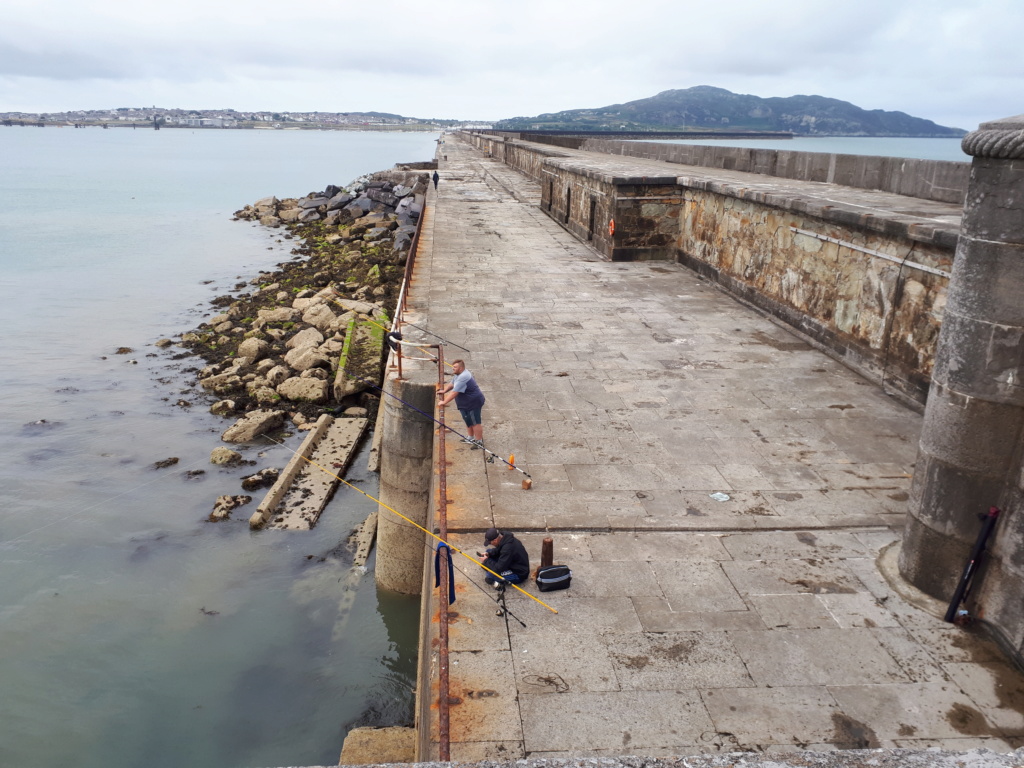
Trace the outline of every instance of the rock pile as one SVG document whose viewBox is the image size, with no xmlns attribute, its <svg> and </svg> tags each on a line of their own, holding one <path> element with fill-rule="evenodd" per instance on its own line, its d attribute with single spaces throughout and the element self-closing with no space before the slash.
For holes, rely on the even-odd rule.
<svg viewBox="0 0 1024 768">
<path fill-rule="evenodd" d="M 379 380 L 384 331 L 399 291 L 428 180 L 423 172 L 389 171 L 365 177 L 344 188 L 332 186 L 301 199 L 265 198 L 235 213 L 237 219 L 258 221 L 265 226 L 287 228 L 286 239 L 301 238 L 302 244 L 291 252 L 297 258 L 236 287 L 242 293 L 218 297 L 212 303 L 222 311 L 182 337 L 181 343 L 210 363 L 197 374 L 200 387 L 219 398 L 210 410 L 216 414 L 241 418 L 222 435 L 226 442 L 245 442 L 266 431 L 284 426 L 286 418 L 301 429 L 309 428 L 325 407 L 342 405 L 341 400 L 359 395 L 368 384 Z"/>
</svg>

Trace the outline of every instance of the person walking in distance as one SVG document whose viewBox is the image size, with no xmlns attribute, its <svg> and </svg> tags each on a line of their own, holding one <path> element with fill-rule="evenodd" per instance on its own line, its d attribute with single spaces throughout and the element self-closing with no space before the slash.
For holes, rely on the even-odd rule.
<svg viewBox="0 0 1024 768">
<path fill-rule="evenodd" d="M 455 400 L 456 406 L 463 418 L 469 433 L 469 438 L 463 441 L 471 443 L 473 449 L 483 446 L 482 435 L 482 409 L 485 403 L 485 398 L 471 373 L 466 369 L 464 361 L 460 359 L 452 362 L 452 368 L 455 375 L 451 382 L 438 391 L 438 396 L 442 398 L 439 404 L 446 405 Z"/>
<path fill-rule="evenodd" d="M 436 190 L 438 186 L 439 178 L 440 178 L 438 172 L 435 170 L 433 174 L 432 179 L 435 190 Z"/>
</svg>

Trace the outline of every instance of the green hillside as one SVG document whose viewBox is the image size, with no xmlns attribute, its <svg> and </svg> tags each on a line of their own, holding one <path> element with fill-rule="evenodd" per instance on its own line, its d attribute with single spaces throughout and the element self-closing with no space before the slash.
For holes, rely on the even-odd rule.
<svg viewBox="0 0 1024 768">
<path fill-rule="evenodd" d="M 848 102 L 814 95 L 800 95 L 783 98 L 763 98 L 709 86 L 698 86 L 687 89 L 665 91 L 649 98 L 592 109 L 582 109 L 502 120 L 494 126 L 500 130 L 581 130 L 595 131 L 706 130 L 785 131 L 800 135 L 941 137 L 962 137 L 966 132 L 960 129 L 940 126 L 929 120 L 914 117 L 901 112 L 862 109 Z"/>
</svg>

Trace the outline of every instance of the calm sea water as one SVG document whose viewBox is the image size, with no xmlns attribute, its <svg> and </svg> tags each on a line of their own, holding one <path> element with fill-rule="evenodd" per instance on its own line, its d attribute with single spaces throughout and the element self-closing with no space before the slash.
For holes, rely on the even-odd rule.
<svg viewBox="0 0 1024 768">
<path fill-rule="evenodd" d="M 399 721 L 411 712 L 418 600 L 377 592 L 371 573 L 353 575 L 339 544 L 376 505 L 343 487 L 311 533 L 250 532 L 246 521 L 256 502 L 237 511 L 230 523 L 205 522 L 217 495 L 242 493 L 239 477 L 263 466 L 284 467 L 290 451 L 273 445 L 245 449 L 258 466 L 230 471 L 207 463 L 227 423 L 209 414 L 185 367 L 196 363 L 151 346 L 155 340 L 191 329 L 210 312 L 209 299 L 289 257 L 290 244 L 258 226 L 229 220 L 233 211 L 265 195 L 301 195 L 406 161 L 431 159 L 435 135 L 328 132 L 0 128 L 0 384 L 3 394 L 0 435 L 0 765 L 27 768 L 73 764 L 81 768 L 280 766 L 336 763 L 346 728 L 361 717 L 374 723 Z M 363 455 L 354 464 L 349 477 L 372 495 L 377 487 Z M 181 462 L 161 471 L 151 465 L 174 455 Z M 121 345 L 134 349 L 131 355 L 112 354 Z M 189 469 L 206 470 L 194 480 L 184 475 Z"/>
<path fill-rule="evenodd" d="M 712 146 L 723 146 L 836 154 L 877 155 L 875 156 L 970 162 L 971 157 L 963 153 L 960 147 L 961 139 L 933 138 L 845 137 L 799 137 L 787 140 L 695 140 L 687 141 L 666 139 L 664 143 L 681 143 Z"/>
</svg>

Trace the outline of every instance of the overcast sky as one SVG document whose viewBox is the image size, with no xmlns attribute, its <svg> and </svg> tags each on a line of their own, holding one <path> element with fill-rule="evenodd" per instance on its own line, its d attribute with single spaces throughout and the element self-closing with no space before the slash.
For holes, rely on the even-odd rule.
<svg viewBox="0 0 1024 768">
<path fill-rule="evenodd" d="M 1024 113 L 1024 2 L 1020 0 L 747 0 L 511 0 L 420 0 L 296 2 L 281 0 L 4 0 L 0 4 L 0 111 L 56 111 L 140 106 L 279 111 L 383 111 L 409 116 L 488 120 L 627 102 L 671 89 L 710 85 L 765 97 L 816 94 L 849 101 L 866 109 L 898 110 L 945 125 L 971 129 L 983 121 Z"/>
</svg>

